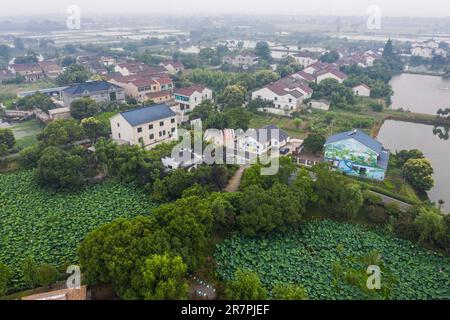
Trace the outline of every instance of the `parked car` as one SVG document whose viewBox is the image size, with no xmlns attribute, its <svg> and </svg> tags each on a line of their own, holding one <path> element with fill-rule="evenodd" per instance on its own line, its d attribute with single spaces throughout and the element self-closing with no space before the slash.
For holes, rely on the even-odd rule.
<svg viewBox="0 0 450 320">
<path fill-rule="evenodd" d="M 281 155 L 285 155 L 289 153 L 290 151 L 290 149 L 285 147 L 280 149 L 280 153 Z"/>
</svg>

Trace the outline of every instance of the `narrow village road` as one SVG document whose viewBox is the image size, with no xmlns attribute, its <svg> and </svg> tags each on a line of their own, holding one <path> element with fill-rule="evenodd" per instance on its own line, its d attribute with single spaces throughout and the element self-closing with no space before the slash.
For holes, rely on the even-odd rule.
<svg viewBox="0 0 450 320">
<path fill-rule="evenodd" d="M 225 189 L 226 192 L 234 192 L 238 191 L 240 184 L 244 171 L 250 167 L 250 165 L 243 165 L 245 166 L 241 166 L 235 174 L 230 180 L 226 188 Z"/>
</svg>

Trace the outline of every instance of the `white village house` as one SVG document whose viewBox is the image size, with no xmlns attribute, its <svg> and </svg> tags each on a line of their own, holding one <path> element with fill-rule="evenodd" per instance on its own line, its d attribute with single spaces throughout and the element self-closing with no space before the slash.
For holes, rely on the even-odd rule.
<svg viewBox="0 0 450 320">
<path fill-rule="evenodd" d="M 149 150 L 161 143 L 174 141 L 178 139 L 178 133 L 176 115 L 166 104 L 160 104 L 158 105 L 146 106 L 120 113 L 110 119 L 112 135 L 113 140 L 119 143 L 133 145 L 141 145 Z"/>
<path fill-rule="evenodd" d="M 212 90 L 206 87 L 199 85 L 195 85 L 185 88 L 181 88 L 175 89 L 173 96 L 174 96 L 175 104 L 172 108 L 173 111 L 175 111 L 178 117 L 179 124 L 188 120 L 187 114 L 193 110 L 200 104 L 204 101 L 213 99 L 213 94 Z"/>
<path fill-rule="evenodd" d="M 283 115 L 288 115 L 293 112 L 298 110 L 302 105 L 304 100 L 311 98 L 313 91 L 305 80 L 292 76 L 288 76 L 268 85 L 261 89 L 257 90 L 252 93 L 252 100 L 261 99 L 272 102 L 273 104 L 273 108 L 267 108 L 266 112 Z"/>
<path fill-rule="evenodd" d="M 361 83 L 353 87 L 353 92 L 355 96 L 366 97 L 370 97 L 371 93 L 371 88 L 365 84 Z"/>
</svg>

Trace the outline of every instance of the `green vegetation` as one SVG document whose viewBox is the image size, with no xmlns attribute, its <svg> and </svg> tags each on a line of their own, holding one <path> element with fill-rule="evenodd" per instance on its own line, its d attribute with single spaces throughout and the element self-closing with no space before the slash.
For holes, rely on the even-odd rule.
<svg viewBox="0 0 450 320">
<path fill-rule="evenodd" d="M 11 289 L 22 289 L 26 286 L 22 271 L 22 264 L 27 257 L 33 257 L 39 264 L 46 263 L 61 266 L 68 262 L 73 263 L 77 262 L 76 251 L 77 245 L 91 230 L 118 217 L 130 218 L 140 215 L 149 215 L 154 206 L 146 195 L 133 188 L 111 181 L 71 193 L 59 193 L 39 188 L 34 179 L 32 171 L 25 171 L 14 174 L 0 175 L 0 184 L 2 188 L 0 194 L 0 227 L 2 234 L 0 241 L 0 260 L 11 268 L 14 273 Z"/>
<path fill-rule="evenodd" d="M 362 227 L 328 221 L 305 223 L 300 230 L 283 233 L 277 233 L 266 237 L 255 239 L 235 236 L 218 245 L 215 255 L 218 267 L 217 272 L 221 279 L 228 281 L 234 278 L 234 272 L 238 269 L 252 270 L 260 277 L 263 284 L 271 292 L 276 285 L 285 284 L 302 284 L 311 299 L 360 299 L 371 298 L 354 286 L 335 278 L 332 272 L 333 267 L 338 260 L 344 269 L 351 268 L 364 270 L 369 266 L 358 260 L 375 250 L 380 252 L 384 264 L 397 280 L 390 295 L 390 299 L 450 299 L 450 291 L 448 287 L 450 260 L 420 248 L 406 241 L 396 239 L 367 230 Z M 383 286 L 383 276 L 381 282 Z"/>
</svg>

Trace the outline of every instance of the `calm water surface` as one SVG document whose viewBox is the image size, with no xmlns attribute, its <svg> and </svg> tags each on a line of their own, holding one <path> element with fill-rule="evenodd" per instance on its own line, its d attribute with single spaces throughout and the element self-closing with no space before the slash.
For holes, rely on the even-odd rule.
<svg viewBox="0 0 450 320">
<path fill-rule="evenodd" d="M 430 160 L 434 170 L 435 187 L 428 193 L 431 201 L 436 202 L 441 199 L 445 201 L 444 212 L 450 212 L 450 140 L 443 140 L 433 134 L 433 126 L 405 122 L 389 120 L 384 123 L 378 136 L 378 140 L 384 144 L 385 148 L 389 149 L 393 152 L 408 149 L 418 149 L 422 151 L 426 157 Z"/>
<path fill-rule="evenodd" d="M 391 81 L 391 85 L 394 91 L 394 95 L 392 98 L 392 108 L 397 109 L 402 108 L 413 112 L 431 114 L 435 115 L 439 108 L 450 108 L 450 79 L 446 79 L 436 76 L 409 74 L 405 73 L 394 77 Z"/>
</svg>

